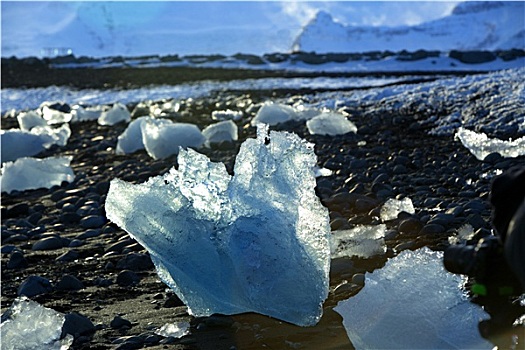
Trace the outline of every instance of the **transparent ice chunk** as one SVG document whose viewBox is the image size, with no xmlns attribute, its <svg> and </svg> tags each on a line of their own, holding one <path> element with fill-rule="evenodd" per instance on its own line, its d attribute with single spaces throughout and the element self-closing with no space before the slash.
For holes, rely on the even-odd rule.
<svg viewBox="0 0 525 350">
<path fill-rule="evenodd" d="M 306 122 L 306 124 L 310 134 L 327 135 L 333 136 L 345 134 L 350 132 L 357 133 L 357 127 L 343 115 L 339 113 L 329 112 L 325 112 L 314 117 Z"/>
<path fill-rule="evenodd" d="M 102 112 L 98 120 L 98 124 L 111 126 L 116 124 L 120 122 L 129 122 L 131 118 L 130 112 L 128 110 L 126 106 L 120 103 L 116 103 L 108 110 Z"/>
<path fill-rule="evenodd" d="M 25 190 L 43 188 L 49 188 L 55 185 L 61 185 L 62 181 L 71 182 L 75 179 L 74 173 L 70 166 L 71 156 L 65 157 L 51 157 L 42 159 L 34 158 L 20 158 L 13 162 L 7 162 L 3 164 L 2 169 L 1 184 L 2 192 L 10 192 L 14 190 L 22 191 Z"/>
<path fill-rule="evenodd" d="M 204 144 L 205 139 L 198 127 L 196 125 L 185 123 L 174 123 L 167 119 L 162 119 L 151 118 L 143 120 L 140 124 L 143 143 L 147 152 L 152 158 L 157 159 L 165 158 L 171 155 L 179 153 L 179 147 L 188 147 L 199 148 Z"/>
<path fill-rule="evenodd" d="M 468 150 L 479 160 L 484 160 L 486 156 L 492 153 L 499 153 L 502 157 L 513 158 L 525 155 L 525 137 L 517 138 L 519 139 L 505 141 L 497 139 L 491 139 L 484 133 L 479 133 L 460 127 L 455 135 Z"/>
<path fill-rule="evenodd" d="M 218 110 L 212 111 L 212 112 L 211 116 L 213 120 L 223 121 L 226 120 L 232 120 L 237 121 L 241 119 L 243 115 L 244 114 L 240 111 L 235 111 L 227 109 L 228 110 Z"/>
<path fill-rule="evenodd" d="M 207 157 L 192 150 L 181 150 L 178 156 L 179 170 L 172 169 L 165 175 L 152 178 L 145 183 L 135 185 L 116 179 L 112 181 L 106 202 L 107 217 L 124 229 L 148 249 L 161 279 L 177 293 L 192 315 L 205 316 L 215 313 L 228 314 L 255 312 L 267 315 L 302 326 L 309 326 L 318 322 L 322 314 L 322 305 L 328 294 L 328 277 L 330 261 L 330 232 L 328 211 L 321 204 L 314 190 L 316 184 L 313 168 L 317 162 L 312 146 L 294 134 L 282 132 L 267 133 L 267 128 L 259 128 L 257 139 L 248 139 L 242 145 L 236 160 L 233 177 L 228 174 L 223 163 L 211 163 Z"/>
<path fill-rule="evenodd" d="M 2 163 L 4 162 L 13 161 L 19 158 L 33 156 L 45 150 L 49 145 L 53 143 L 53 139 L 51 135 L 36 134 L 18 129 L 10 129 L 8 130 L 0 130 L 1 152 Z"/>
<path fill-rule="evenodd" d="M 55 349 L 60 350 L 68 349 L 74 338 L 70 335 L 66 336 L 63 340 L 60 340 L 63 324 L 65 320 L 64 315 L 52 309 L 47 308 L 31 300 L 24 296 L 16 299 L 11 307 L 1 319 L 7 318 L 0 324 L 0 331 L 3 350 L 32 350 L 36 349 L 49 350 Z"/>
<path fill-rule="evenodd" d="M 164 325 L 155 331 L 155 333 L 164 337 L 180 338 L 190 333 L 190 323 L 186 321 L 180 321 L 182 322 L 168 323 L 164 324 Z"/>
<path fill-rule="evenodd" d="M 353 257 L 368 258 L 376 255 L 380 255 L 386 253 L 386 245 L 384 239 L 386 228 L 385 224 L 375 225 L 376 226 L 361 225 L 349 230 L 338 230 L 333 232 L 331 241 L 332 247 L 332 258 Z"/>
<path fill-rule="evenodd" d="M 44 120 L 46 120 L 48 125 L 67 123 L 72 120 L 71 119 L 72 117 L 71 113 L 67 113 L 51 108 L 44 104 L 41 108 L 42 112 L 42 116 Z"/>
<path fill-rule="evenodd" d="M 491 349 L 492 345 L 480 336 L 478 329 L 478 321 L 489 316 L 480 307 L 469 302 L 462 289 L 463 281 L 461 277 L 445 271 L 442 261 L 442 252 L 434 252 L 426 247 L 415 251 L 404 251 L 394 258 L 389 260 L 382 269 L 366 274 L 365 286 L 357 295 L 338 303 L 334 310 L 343 316 L 343 324 L 353 345 L 358 349 Z"/>
<path fill-rule="evenodd" d="M 400 200 L 391 198 L 386 201 L 380 210 L 380 217 L 383 222 L 391 220 L 397 219 L 399 213 L 404 212 L 411 214 L 415 214 L 415 209 L 412 202 L 410 198 L 406 197 Z"/>
<path fill-rule="evenodd" d="M 154 119 L 150 117 L 140 117 L 130 122 L 128 126 L 120 136 L 119 134 L 116 149 L 116 154 L 127 154 L 135 152 L 139 150 L 144 149 L 143 137 L 142 132 L 142 124 L 145 120 Z"/>
<path fill-rule="evenodd" d="M 33 127 L 38 126 L 46 126 L 48 125 L 47 121 L 42 118 L 36 111 L 30 111 L 28 112 L 23 112 L 18 114 L 17 117 L 18 122 L 21 130 L 26 131 L 30 131 Z"/>
<path fill-rule="evenodd" d="M 269 125 L 275 125 L 296 119 L 296 113 L 293 107 L 286 105 L 278 103 L 264 103 L 258 111 L 255 117 L 251 120 L 251 125 L 255 126 L 260 123 L 263 123 Z"/>
<path fill-rule="evenodd" d="M 206 139 L 206 144 L 208 147 L 211 143 L 230 142 L 238 140 L 238 127 L 234 122 L 230 120 L 226 120 L 208 126 L 201 132 Z"/>
<path fill-rule="evenodd" d="M 72 117 L 71 122 L 81 122 L 94 120 L 98 120 L 101 116 L 103 111 L 102 106 L 84 107 L 80 105 L 73 106 L 71 111 Z"/>
</svg>

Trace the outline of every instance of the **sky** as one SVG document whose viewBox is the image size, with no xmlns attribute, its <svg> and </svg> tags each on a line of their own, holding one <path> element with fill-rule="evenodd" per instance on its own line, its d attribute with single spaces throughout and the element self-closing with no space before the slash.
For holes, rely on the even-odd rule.
<svg viewBox="0 0 525 350">
<path fill-rule="evenodd" d="M 20 57 L 33 56 L 41 57 L 50 48 L 66 48 L 77 56 L 103 56 L 122 55 L 129 56 L 155 54 L 222 54 L 231 55 L 239 52 L 244 53 L 261 54 L 273 52 L 289 52 L 295 39 L 303 27 L 321 10 L 327 11 L 338 21 L 346 25 L 367 26 L 390 26 L 413 25 L 440 18 L 449 14 L 459 1 L 405 1 L 377 2 L 367 1 L 174 1 L 123 2 L 91 1 L 55 2 L 1 1 L 1 57 L 16 56 Z"/>
</svg>

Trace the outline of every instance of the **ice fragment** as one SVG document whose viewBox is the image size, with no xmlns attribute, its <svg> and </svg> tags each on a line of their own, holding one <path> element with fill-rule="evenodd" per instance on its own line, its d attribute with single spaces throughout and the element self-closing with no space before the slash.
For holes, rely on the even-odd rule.
<svg viewBox="0 0 525 350">
<path fill-rule="evenodd" d="M 152 158 L 157 159 L 165 158 L 171 155 L 179 153 L 179 147 L 188 147 L 199 148 L 204 144 L 205 139 L 198 127 L 196 125 L 185 123 L 174 123 L 166 119 L 149 118 L 142 121 L 140 125 L 142 134 L 142 140 L 147 152 Z"/>
<path fill-rule="evenodd" d="M 155 332 L 156 334 L 161 336 L 166 337 L 180 338 L 190 333 L 190 323 L 186 321 L 180 321 L 182 322 L 168 323 L 165 324 L 157 330 Z"/>
<path fill-rule="evenodd" d="M 32 350 L 36 349 L 49 350 L 55 349 L 60 350 L 64 350 L 69 348 L 73 341 L 72 335 L 67 335 L 64 339 L 60 340 L 63 324 L 65 320 L 64 315 L 51 309 L 44 307 L 36 302 L 31 300 L 26 297 L 19 297 L 14 301 L 12 306 L 2 318 L 7 316 L 0 326 L 0 330 L 3 350 Z"/>
<path fill-rule="evenodd" d="M 525 137 L 517 138 L 519 139 L 505 141 L 497 139 L 491 139 L 484 133 L 479 133 L 460 127 L 455 135 L 468 150 L 479 160 L 484 160 L 486 156 L 492 153 L 499 153 L 502 157 L 513 158 L 525 155 Z"/>
<path fill-rule="evenodd" d="M 206 145 L 208 146 L 212 143 L 229 142 L 238 140 L 238 128 L 236 124 L 230 120 L 222 121 L 208 126 L 201 132 L 206 139 Z"/>
<path fill-rule="evenodd" d="M 406 197 L 400 200 L 391 198 L 386 201 L 380 210 L 380 217 L 383 222 L 391 220 L 397 219 L 399 213 L 404 212 L 411 214 L 415 214 L 415 209 L 412 202 L 410 198 Z"/>
<path fill-rule="evenodd" d="M 295 119 L 296 111 L 291 107 L 283 104 L 277 103 L 264 103 L 261 107 L 254 118 L 252 119 L 251 124 L 252 126 L 256 126 L 257 124 L 262 123 L 269 125 L 275 125 L 289 121 Z"/>
<path fill-rule="evenodd" d="M 343 323 L 351 341 L 356 349 L 491 349 L 492 345 L 478 334 L 478 321 L 489 316 L 479 307 L 469 302 L 462 289 L 462 277 L 446 272 L 442 262 L 442 252 L 434 252 L 425 247 L 416 251 L 404 251 L 395 258 L 389 260 L 382 269 L 366 274 L 365 286 L 357 295 L 338 303 L 334 310 L 343 316 Z"/>
<path fill-rule="evenodd" d="M 386 253 L 386 246 L 384 240 L 386 230 L 386 226 L 382 224 L 379 225 L 373 226 L 361 225 L 349 230 L 339 230 L 333 232 L 331 241 L 332 247 L 332 258 L 353 257 L 368 258 L 372 256 Z"/>
<path fill-rule="evenodd" d="M 74 180 L 75 176 L 70 166 L 72 157 L 51 157 L 42 159 L 32 158 L 20 158 L 13 162 L 7 162 L 2 166 L 1 187 L 2 192 L 10 192 L 14 190 L 22 191 L 30 189 L 49 188 L 55 185 L 60 185 L 63 181 L 70 182 Z"/>
<path fill-rule="evenodd" d="M 126 106 L 120 103 L 115 103 L 112 108 L 106 111 L 102 112 L 98 120 L 98 124 L 111 126 L 123 121 L 130 122 L 131 116 Z"/>
<path fill-rule="evenodd" d="M 30 131 L 33 127 L 38 126 L 44 126 L 48 125 L 46 120 L 45 120 L 35 111 L 31 111 L 27 112 L 23 112 L 17 115 L 17 119 L 21 130 L 26 131 Z"/>
<path fill-rule="evenodd" d="M 139 150 L 144 149 L 143 137 L 142 132 L 142 124 L 145 120 L 154 119 L 150 117 L 140 117 L 130 122 L 128 126 L 122 134 L 118 136 L 118 139 L 116 149 L 116 154 L 127 154 L 135 152 Z"/>
<path fill-rule="evenodd" d="M 293 134 L 282 132 L 267 133 L 267 128 L 259 128 L 257 139 L 248 139 L 242 145 L 236 160 L 233 177 L 228 174 L 223 163 L 211 163 L 207 157 L 192 150 L 181 150 L 178 156 L 179 170 L 172 169 L 164 176 L 153 177 L 145 183 L 135 185 L 116 179 L 112 181 L 106 202 L 106 212 L 109 219 L 124 229 L 148 249 L 161 279 L 175 291 L 194 316 L 206 316 L 214 313 L 233 314 L 253 311 L 303 326 L 317 324 L 322 314 L 322 305 L 328 293 L 328 277 L 330 260 L 329 227 L 328 211 L 321 204 L 314 190 L 316 184 L 313 169 L 317 161 L 312 146 Z"/>
<path fill-rule="evenodd" d="M 220 110 L 212 111 L 212 112 L 211 116 L 213 120 L 223 121 L 224 120 L 232 120 L 237 121 L 241 119 L 243 115 L 244 114 L 240 111 L 235 111 L 227 109 L 228 110 Z"/>
<path fill-rule="evenodd" d="M 358 128 L 343 115 L 338 113 L 330 112 L 325 112 L 314 117 L 306 122 L 306 124 L 310 134 L 327 135 L 333 136 L 338 135 L 342 135 L 351 132 L 356 133 Z"/>
</svg>

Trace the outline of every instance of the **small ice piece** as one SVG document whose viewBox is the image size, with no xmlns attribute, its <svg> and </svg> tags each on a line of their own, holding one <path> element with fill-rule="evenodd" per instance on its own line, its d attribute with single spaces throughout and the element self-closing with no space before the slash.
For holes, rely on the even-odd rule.
<svg viewBox="0 0 525 350">
<path fill-rule="evenodd" d="M 49 350 L 66 350 L 71 346 L 73 339 L 72 335 L 67 335 L 64 339 L 60 340 L 63 325 L 65 321 L 64 315 L 52 309 L 43 306 L 23 296 L 16 299 L 10 308 L 2 317 L 2 319 L 7 318 L 0 324 L 0 331 L 3 350 L 32 350 L 36 349 Z"/>
<path fill-rule="evenodd" d="M 102 113 L 98 120 L 98 124 L 111 126 L 116 124 L 120 122 L 129 122 L 131 118 L 131 115 L 126 106 L 120 103 L 115 103 L 112 108 L 106 111 L 102 112 Z"/>
<path fill-rule="evenodd" d="M 140 117 L 130 122 L 128 126 L 122 134 L 118 136 L 118 139 L 116 149 L 116 154 L 127 154 L 135 152 L 144 148 L 143 138 L 141 124 L 146 120 L 154 119 L 151 117 Z"/>
<path fill-rule="evenodd" d="M 212 112 L 211 116 L 213 120 L 221 121 L 228 120 L 232 120 L 237 121 L 241 119 L 243 115 L 244 114 L 240 111 L 235 111 L 227 109 L 228 110 L 220 110 L 212 111 Z"/>
<path fill-rule="evenodd" d="M 462 289 L 463 281 L 461 277 L 448 272 L 443 268 L 442 252 L 434 252 L 425 247 L 416 251 L 404 251 L 394 258 L 389 260 L 382 269 L 366 274 L 365 286 L 357 295 L 338 303 L 334 310 L 342 315 L 344 326 L 353 345 L 358 349 L 492 349 L 492 344 L 480 336 L 478 329 L 478 321 L 489 316 L 480 307 L 470 302 Z"/>
<path fill-rule="evenodd" d="M 325 112 L 307 121 L 306 124 L 310 134 L 326 135 L 333 136 L 338 135 L 342 135 L 350 132 L 357 133 L 357 127 L 343 115 L 339 113 L 331 112 Z"/>
<path fill-rule="evenodd" d="M 386 227 L 383 223 L 379 225 L 361 225 L 349 230 L 338 230 L 333 232 L 331 241 L 332 249 L 332 258 L 353 257 L 368 258 L 376 255 L 380 255 L 386 253 L 386 245 L 384 239 Z"/>
<path fill-rule="evenodd" d="M 174 123 L 166 119 L 160 119 L 150 118 L 143 121 L 140 125 L 142 133 L 142 137 L 143 143 L 147 152 L 152 158 L 157 159 L 165 158 L 171 155 L 178 153 L 181 147 L 185 148 L 187 147 L 198 148 L 202 146 L 206 140 L 197 126 L 192 124 L 184 123 Z"/>
<path fill-rule="evenodd" d="M 410 198 L 406 197 L 400 200 L 391 198 L 386 201 L 380 210 L 380 217 L 383 222 L 391 220 L 397 219 L 399 213 L 404 212 L 411 214 L 415 214 L 415 209 L 412 202 Z"/>
<path fill-rule="evenodd" d="M 71 130 L 68 123 L 63 123 L 60 127 L 56 128 L 49 126 L 36 126 L 32 128 L 30 132 L 33 134 L 40 135 L 44 137 L 50 136 L 52 140 L 43 146 L 47 148 L 54 144 L 61 146 L 65 146 L 71 135 Z"/>
<path fill-rule="evenodd" d="M 191 149 L 181 150 L 178 156 L 179 170 L 172 169 L 165 175 L 151 178 L 146 183 L 134 185 L 117 179 L 111 181 L 105 207 L 108 218 L 124 229 L 149 251 L 160 278 L 171 287 L 187 306 L 191 315 L 208 316 L 214 313 L 229 314 L 256 312 L 302 326 L 316 325 L 322 315 L 323 303 L 328 294 L 330 259 L 330 231 L 328 210 L 323 206 L 315 193 L 316 182 L 313 170 L 317 160 L 312 145 L 301 139 L 297 135 L 284 132 L 268 132 L 267 126 L 258 129 L 257 139 L 248 139 L 242 144 L 235 163 L 234 176 L 230 176 L 223 163 L 213 163 L 205 156 Z"/>
<path fill-rule="evenodd" d="M 38 126 L 46 126 L 48 125 L 47 121 L 42 118 L 36 111 L 30 111 L 28 112 L 23 112 L 18 114 L 17 117 L 18 122 L 21 130 L 26 131 L 30 131 L 33 127 Z"/>
<path fill-rule="evenodd" d="M 518 139 L 505 141 L 497 139 L 491 139 L 484 133 L 479 133 L 460 127 L 455 135 L 468 150 L 479 160 L 484 160 L 486 156 L 492 153 L 499 153 L 502 157 L 513 158 L 525 155 L 525 136 Z"/>
<path fill-rule="evenodd" d="M 2 165 L 1 188 L 2 192 L 9 193 L 14 190 L 22 191 L 25 190 L 43 188 L 49 188 L 55 185 L 61 185 L 62 181 L 71 182 L 74 180 L 75 176 L 70 166 L 72 156 L 66 157 L 51 157 L 42 159 L 32 158 L 20 158 L 13 162 L 7 162 Z"/>
<path fill-rule="evenodd" d="M 459 228 L 456 235 L 454 236 L 450 236 L 447 241 L 451 244 L 455 244 L 469 240 L 473 238 L 475 234 L 474 228 L 469 224 L 465 224 Z"/>
<path fill-rule="evenodd" d="M 53 137 L 46 134 L 36 134 L 18 129 L 10 129 L 8 130 L 0 130 L 1 154 L 1 159 L 2 163 L 15 160 L 22 157 L 34 156 L 43 151 L 51 144 L 53 143 Z"/>
<path fill-rule="evenodd" d="M 266 124 L 271 126 L 286 122 L 292 120 L 296 119 L 296 112 L 293 107 L 286 105 L 278 103 L 265 103 L 258 111 L 255 117 L 251 120 L 251 125 L 255 126 L 260 123 Z"/>
<path fill-rule="evenodd" d="M 190 323 L 186 321 L 180 321 L 182 322 L 168 323 L 164 324 L 164 325 L 155 331 L 155 334 L 160 335 L 164 337 L 180 338 L 189 334 L 190 332 Z"/>
<path fill-rule="evenodd" d="M 67 113 L 57 110 L 50 108 L 46 105 L 43 105 L 41 111 L 42 109 L 42 116 L 44 120 L 46 120 L 49 125 L 66 123 L 70 122 L 72 117 L 71 113 Z"/>
<path fill-rule="evenodd" d="M 210 144 L 215 143 L 226 142 L 230 142 L 238 140 L 238 127 L 234 122 L 230 120 L 226 120 L 208 126 L 201 132 L 206 139 L 206 146 L 210 147 Z"/>
<path fill-rule="evenodd" d="M 327 177 L 333 175 L 334 171 L 330 169 L 326 168 L 321 168 L 316 166 L 314 169 L 315 176 L 316 178 L 321 177 Z"/>
<path fill-rule="evenodd" d="M 88 107 L 84 107 L 80 105 L 73 106 L 71 111 L 72 117 L 71 122 L 82 122 L 86 121 L 97 120 L 102 116 L 103 110 L 101 106 Z"/>
</svg>

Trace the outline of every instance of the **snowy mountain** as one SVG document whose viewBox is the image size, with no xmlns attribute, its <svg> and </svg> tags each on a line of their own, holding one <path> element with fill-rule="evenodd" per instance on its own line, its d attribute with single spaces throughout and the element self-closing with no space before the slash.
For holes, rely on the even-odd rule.
<svg viewBox="0 0 525 350">
<path fill-rule="evenodd" d="M 484 2 L 464 2 L 457 5 L 449 16 L 414 26 L 384 27 L 364 27 L 348 26 L 334 20 L 329 13 L 321 11 L 305 26 L 295 41 L 292 50 L 299 51 L 323 53 L 334 52 L 363 52 L 379 50 L 387 50 L 398 51 L 405 50 L 414 51 L 419 49 L 444 51 L 455 50 L 490 50 L 520 48 L 525 48 L 525 2 Z"/>
</svg>

